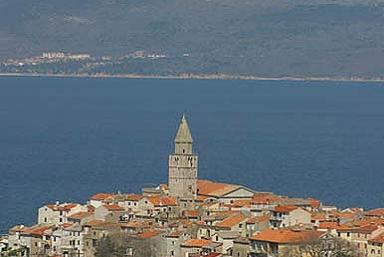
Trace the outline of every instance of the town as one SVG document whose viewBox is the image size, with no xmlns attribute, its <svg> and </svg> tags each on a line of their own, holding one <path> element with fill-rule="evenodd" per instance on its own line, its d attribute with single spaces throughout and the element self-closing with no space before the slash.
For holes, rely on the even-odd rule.
<svg viewBox="0 0 384 257">
<path fill-rule="evenodd" d="M 31 226 L 17 225 L 9 229 L 9 233 L 0 239 L 0 256 L 42 256 L 58 257 L 83 256 L 87 257 L 116 256 L 151 257 L 220 257 L 229 256 L 238 257 L 301 256 L 310 257 L 353 256 L 382 257 L 384 249 L 384 209 L 364 210 L 356 207 L 343 209 L 332 206 L 323 205 L 320 200 L 312 198 L 294 198 L 275 194 L 271 192 L 259 192 L 241 185 L 222 183 L 198 178 L 198 157 L 193 150 L 193 138 L 185 115 L 183 115 L 176 133 L 173 152 L 169 156 L 168 183 L 152 188 L 143 188 L 141 194 L 129 193 L 111 193 L 101 192 L 90 197 L 86 203 L 48 203 L 39 208 L 36 224 Z"/>
</svg>

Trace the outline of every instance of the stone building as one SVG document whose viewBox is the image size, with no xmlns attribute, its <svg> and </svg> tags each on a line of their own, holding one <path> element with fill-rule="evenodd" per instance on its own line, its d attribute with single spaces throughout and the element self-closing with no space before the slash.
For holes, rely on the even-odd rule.
<svg viewBox="0 0 384 257">
<path fill-rule="evenodd" d="M 193 140 L 185 115 L 183 115 L 174 141 L 175 145 L 174 153 L 169 156 L 169 192 L 170 196 L 176 197 L 181 205 L 182 208 L 189 206 L 194 202 L 197 196 L 197 182 L 198 160 L 198 156 L 193 153 Z"/>
</svg>

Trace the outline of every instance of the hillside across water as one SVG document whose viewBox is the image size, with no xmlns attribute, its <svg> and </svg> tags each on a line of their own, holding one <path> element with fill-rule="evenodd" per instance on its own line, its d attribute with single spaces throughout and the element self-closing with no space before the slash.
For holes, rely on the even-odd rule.
<svg viewBox="0 0 384 257">
<path fill-rule="evenodd" d="M 292 1 L 230 0 L 71 0 L 0 0 L 0 60 L 4 61 L 11 58 L 26 58 L 47 52 L 86 53 L 99 58 L 106 56 L 120 60 L 106 63 L 95 62 L 83 64 L 79 67 L 50 67 L 50 70 L 76 72 L 84 71 L 115 73 L 176 74 L 180 73 L 249 75 L 273 77 L 286 76 L 346 76 L 375 77 L 382 76 L 384 67 L 384 2 L 359 0 L 343 1 L 314 0 L 310 1 L 298 0 Z M 126 60 L 124 57 L 137 51 L 142 51 L 149 55 L 165 56 L 159 59 L 153 58 L 146 59 Z"/>
</svg>

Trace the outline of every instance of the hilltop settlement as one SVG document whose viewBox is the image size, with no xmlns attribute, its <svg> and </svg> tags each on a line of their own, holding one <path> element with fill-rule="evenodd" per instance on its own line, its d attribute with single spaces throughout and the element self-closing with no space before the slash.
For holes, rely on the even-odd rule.
<svg viewBox="0 0 384 257">
<path fill-rule="evenodd" d="M 168 257 L 212 257 L 231 256 L 235 257 L 282 256 L 306 256 L 310 257 L 353 256 L 382 257 L 384 252 L 384 209 L 377 209 L 366 211 L 360 208 L 348 208 L 342 210 L 334 206 L 325 206 L 319 200 L 311 198 L 292 198 L 268 192 L 258 192 L 244 186 L 198 179 L 198 157 L 193 150 L 193 139 L 186 119 L 183 115 L 174 140 L 175 145 L 174 152 L 169 155 L 169 179 L 167 184 L 160 184 L 154 188 L 143 188 L 141 194 L 123 193 L 99 193 L 90 197 L 86 203 L 58 203 L 47 204 L 38 209 L 37 224 L 32 226 L 18 225 L 9 229 L 9 233 L 0 239 L 0 256 L 46 256 L 57 257 L 78 256 L 90 257 L 97 256 Z"/>
</svg>

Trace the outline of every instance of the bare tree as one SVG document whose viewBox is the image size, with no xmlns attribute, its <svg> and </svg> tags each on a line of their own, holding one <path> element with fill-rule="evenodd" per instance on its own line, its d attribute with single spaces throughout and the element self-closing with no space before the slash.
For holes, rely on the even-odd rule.
<svg viewBox="0 0 384 257">
<path fill-rule="evenodd" d="M 100 240 L 96 248 L 95 256 L 98 257 L 146 257 L 157 256 L 158 251 L 161 247 L 162 242 L 157 238 L 150 238 L 144 239 L 133 235 L 122 233 L 115 233 L 111 234 Z"/>
<path fill-rule="evenodd" d="M 284 248 L 280 251 L 279 256 L 284 257 L 362 257 L 363 255 L 352 243 L 343 239 L 338 238 L 334 238 L 325 240 L 318 238 L 313 237 L 302 242 L 298 244 L 288 246 Z"/>
</svg>

